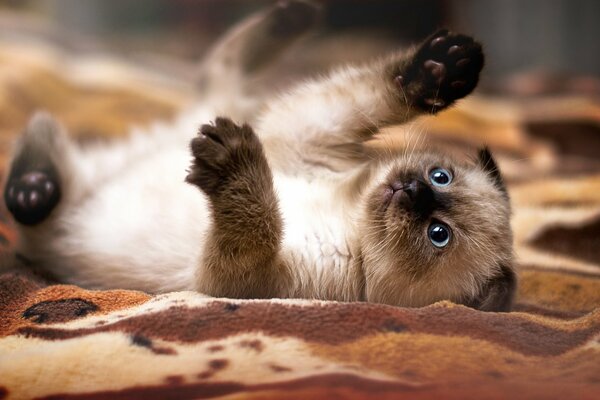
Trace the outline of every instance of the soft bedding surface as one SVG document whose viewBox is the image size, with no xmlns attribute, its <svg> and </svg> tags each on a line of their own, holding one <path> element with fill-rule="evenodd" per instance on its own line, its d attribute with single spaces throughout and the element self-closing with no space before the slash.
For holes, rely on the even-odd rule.
<svg viewBox="0 0 600 400">
<path fill-rule="evenodd" d="M 518 99 L 489 97 L 470 100 L 434 119 L 419 120 L 419 130 L 428 132 L 429 138 L 465 150 L 485 142 L 495 151 L 507 178 L 514 208 L 513 223 L 520 282 L 513 313 L 484 313 L 444 301 L 418 310 L 363 303 L 341 303 L 304 300 L 248 300 L 218 299 L 190 292 L 153 295 L 127 290 L 97 291 L 46 282 L 33 274 L 14 252 L 15 230 L 7 213 L 3 210 L 0 231 L 3 270 L 0 276 L 0 399 L 39 398 L 93 399 L 108 398 L 180 399 L 195 398 L 327 399 L 336 398 L 546 398 L 600 399 L 600 133 L 600 105 L 592 98 L 559 96 Z M 153 82 L 153 92 L 136 85 L 136 73 L 110 68 L 128 76 L 113 79 L 129 85 L 116 87 L 88 79 L 72 80 L 50 52 L 33 58 L 4 45 L 0 49 L 3 70 L 0 81 L 0 167 L 5 170 L 9 144 L 33 110 L 42 106 L 53 112 L 81 139 L 122 135 L 130 125 L 147 123 L 153 118 L 167 118 L 188 101 L 189 94 Z M 403 142 L 402 133 L 392 131 L 396 141 Z"/>
</svg>

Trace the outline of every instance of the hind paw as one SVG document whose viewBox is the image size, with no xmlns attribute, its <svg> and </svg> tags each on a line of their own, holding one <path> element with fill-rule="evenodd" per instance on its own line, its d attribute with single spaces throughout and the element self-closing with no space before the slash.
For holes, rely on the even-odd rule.
<svg viewBox="0 0 600 400">
<path fill-rule="evenodd" d="M 57 180 L 55 174 L 45 171 L 29 171 L 19 176 L 11 177 L 5 189 L 4 197 L 7 207 L 17 222 L 26 225 L 34 225 L 39 223 L 47 217 L 57 204 L 60 198 L 60 188 Z"/>
</svg>

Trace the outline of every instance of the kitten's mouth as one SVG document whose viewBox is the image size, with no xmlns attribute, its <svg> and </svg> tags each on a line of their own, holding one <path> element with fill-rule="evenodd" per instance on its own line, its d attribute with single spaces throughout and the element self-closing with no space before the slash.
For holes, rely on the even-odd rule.
<svg viewBox="0 0 600 400">
<path fill-rule="evenodd" d="M 412 179 L 405 182 L 397 181 L 385 186 L 383 190 L 383 203 L 384 211 L 387 211 L 393 205 L 393 210 L 407 212 L 425 218 L 429 216 L 435 207 L 435 198 L 433 190 L 422 180 Z"/>
<path fill-rule="evenodd" d="M 383 192 L 383 201 L 384 209 L 387 210 L 391 204 L 395 204 L 400 206 L 403 208 L 408 208 L 412 204 L 413 200 L 410 195 L 411 185 L 409 184 L 404 184 L 398 181 L 384 187 Z"/>
<path fill-rule="evenodd" d="M 385 186 L 383 189 L 382 198 L 383 208 L 386 209 L 388 208 L 392 200 L 394 193 L 394 189 L 390 186 Z"/>
</svg>

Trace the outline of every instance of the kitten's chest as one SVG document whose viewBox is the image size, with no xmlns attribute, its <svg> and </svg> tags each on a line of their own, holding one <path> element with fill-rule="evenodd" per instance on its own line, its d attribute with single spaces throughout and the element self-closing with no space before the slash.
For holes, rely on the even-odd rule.
<svg viewBox="0 0 600 400">
<path fill-rule="evenodd" d="M 335 244 L 343 239 L 348 229 L 348 215 L 342 199 L 336 199 L 334 182 L 314 180 L 308 181 L 301 178 L 275 175 L 274 180 L 280 207 L 285 223 L 285 237 L 291 242 L 305 242 L 312 247 L 323 248 L 326 254 L 328 244 Z"/>
<path fill-rule="evenodd" d="M 284 236 L 282 244 L 282 254 L 292 263 L 294 268 L 307 275 L 316 287 L 328 287 L 322 284 L 327 281 L 338 281 L 348 275 L 353 259 L 352 239 L 353 235 L 353 230 L 348 208 L 344 203 L 343 199 L 336 198 L 334 183 L 326 181 L 307 181 L 297 178 L 275 175 L 275 184 L 280 202 L 280 207 L 284 220 Z"/>
</svg>

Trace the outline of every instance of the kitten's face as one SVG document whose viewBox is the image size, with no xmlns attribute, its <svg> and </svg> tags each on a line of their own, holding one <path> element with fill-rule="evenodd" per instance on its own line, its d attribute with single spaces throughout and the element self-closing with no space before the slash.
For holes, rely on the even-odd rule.
<svg viewBox="0 0 600 400">
<path fill-rule="evenodd" d="M 365 232 L 362 238 L 367 300 L 399 305 L 420 306 L 444 299 L 467 303 L 481 295 L 490 279 L 512 263 L 512 238 L 509 219 L 510 211 L 509 201 L 495 164 L 488 152 L 481 152 L 479 161 L 471 164 L 458 162 L 435 154 L 420 154 L 407 158 L 395 160 L 386 167 L 378 182 L 368 195 Z"/>
</svg>

